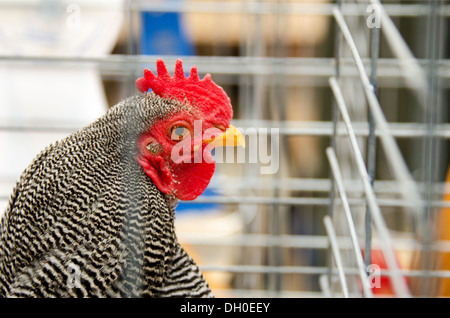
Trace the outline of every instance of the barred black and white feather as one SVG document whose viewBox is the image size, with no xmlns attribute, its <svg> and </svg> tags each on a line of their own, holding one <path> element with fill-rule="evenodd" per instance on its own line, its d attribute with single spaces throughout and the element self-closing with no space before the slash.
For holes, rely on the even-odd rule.
<svg viewBox="0 0 450 318">
<path fill-rule="evenodd" d="M 113 107 L 102 117 L 92 124 L 45 149 L 23 173 L 16 185 L 1 221 L 0 236 L 0 296 L 7 297 L 212 297 L 210 289 L 196 264 L 178 243 L 174 228 L 174 218 L 175 198 L 160 192 L 135 160 L 137 136 L 150 128 L 156 120 L 185 107 L 176 101 L 161 98 L 152 93 L 146 93 L 128 98 Z"/>
</svg>

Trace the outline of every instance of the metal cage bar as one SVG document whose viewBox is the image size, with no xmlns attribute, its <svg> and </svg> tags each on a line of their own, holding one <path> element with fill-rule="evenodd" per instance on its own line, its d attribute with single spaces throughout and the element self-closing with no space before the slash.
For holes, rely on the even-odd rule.
<svg viewBox="0 0 450 318">
<path fill-rule="evenodd" d="M 311 137 L 326 145 L 320 154 L 325 168 L 320 176 L 294 176 L 284 160 L 279 162 L 286 170 L 270 178 L 264 178 L 256 173 L 253 165 L 243 174 L 217 176 L 217 184 L 234 184 L 234 191 L 202 197 L 184 204 L 195 206 L 216 204 L 235 211 L 245 221 L 240 232 L 225 236 L 214 236 L 197 232 L 179 233 L 180 241 L 194 249 L 212 251 L 231 248 L 241 253 L 239 260 L 220 263 L 205 261 L 199 265 L 205 274 L 229 275 L 231 284 L 217 292 L 238 297 L 340 297 L 375 297 L 374 290 L 364 286 L 359 290 L 356 282 L 364 280 L 371 261 L 371 250 L 381 246 L 388 265 L 380 274 L 391 279 L 398 297 L 414 296 L 411 286 L 405 286 L 404 278 L 450 278 L 450 271 L 425 264 L 416 268 L 399 268 L 393 250 L 423 253 L 450 253 L 450 242 L 444 239 L 432 240 L 432 224 L 434 212 L 450 206 L 443 198 L 450 191 L 445 181 L 434 178 L 436 167 L 429 161 L 436 159 L 437 141 L 450 142 L 450 122 L 436 117 L 445 113 L 444 101 L 437 98 L 438 92 L 450 89 L 450 61 L 447 55 L 439 56 L 437 46 L 448 30 L 442 30 L 439 23 L 450 18 L 450 3 L 424 1 L 410 2 L 369 0 L 365 1 L 341 0 L 320 2 L 286 1 L 126 1 L 123 9 L 127 20 L 124 29 L 129 37 L 123 51 L 101 56 L 41 56 L 22 54 L 0 55 L 0 64 L 24 67 L 31 65 L 74 66 L 96 65 L 104 81 L 132 81 L 140 76 L 143 66 L 153 69 L 156 58 L 162 57 L 170 66 L 181 56 L 185 65 L 197 64 L 199 71 L 219 76 L 221 83 L 238 92 L 236 100 L 242 116 L 233 119 L 233 125 L 248 131 L 248 138 L 259 137 L 259 131 L 246 130 L 253 127 L 276 128 L 280 137 L 278 149 L 283 160 L 293 151 L 286 141 L 295 138 Z M 244 32 L 235 53 L 220 56 L 213 53 L 178 56 L 138 54 L 139 40 L 133 36 L 135 14 L 143 11 L 157 13 L 241 15 L 257 27 L 254 35 Z M 264 17 L 274 17 L 281 29 L 283 19 L 293 17 L 301 19 L 311 16 L 324 17 L 330 23 L 326 43 L 330 48 L 327 56 L 282 56 L 283 46 L 265 54 L 266 43 L 263 35 Z M 320 89 L 324 96 L 324 116 L 319 119 L 303 120 L 271 116 L 276 111 L 284 112 L 284 100 L 274 98 L 287 87 Z M 406 90 L 426 115 L 426 120 L 392 121 L 383 111 L 383 90 Z M 54 133 L 68 134 L 81 127 L 75 121 L 41 122 L 35 120 L 15 121 L 0 117 L 0 133 L 20 136 L 29 133 L 36 135 Z M 429 19 L 425 36 L 430 50 L 416 57 L 398 24 L 405 19 L 411 20 Z M 428 152 L 416 160 L 426 161 L 427 176 L 420 180 L 409 168 L 401 144 L 426 141 Z M 361 31 L 351 22 L 365 20 L 370 5 L 380 11 L 381 27 Z M 366 103 L 358 106 L 368 114 L 367 121 L 353 115 L 350 101 L 356 95 L 364 97 Z M 399 233 L 386 224 L 393 219 L 414 219 L 412 229 Z M 6 202 L 11 189 L 3 185 L 15 181 L 0 175 L 0 202 Z M 383 153 L 390 173 L 386 179 L 377 178 L 379 159 Z M 300 233 L 286 230 L 299 216 L 303 217 Z M 30 4 L 22 1 L 1 1 L 0 6 L 6 8 Z M 262 106 L 266 102 L 273 111 L 264 117 Z M 357 90 L 348 92 L 349 82 L 359 85 Z M 126 84 L 125 94 L 133 93 L 132 84 Z M 356 161 L 356 166 L 347 164 L 348 157 Z M 97 7 L 95 3 L 86 3 L 83 8 Z M 310 232 L 305 231 L 306 226 L 313 228 Z"/>
</svg>

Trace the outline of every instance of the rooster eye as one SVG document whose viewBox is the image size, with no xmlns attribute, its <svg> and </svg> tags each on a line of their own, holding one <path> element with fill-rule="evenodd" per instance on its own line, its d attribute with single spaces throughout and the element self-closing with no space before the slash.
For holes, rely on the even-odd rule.
<svg viewBox="0 0 450 318">
<path fill-rule="evenodd" d="M 180 141 L 184 139 L 183 138 L 189 134 L 189 130 L 185 127 L 181 125 L 176 125 L 172 127 L 171 128 L 171 139 L 176 141 Z"/>
</svg>

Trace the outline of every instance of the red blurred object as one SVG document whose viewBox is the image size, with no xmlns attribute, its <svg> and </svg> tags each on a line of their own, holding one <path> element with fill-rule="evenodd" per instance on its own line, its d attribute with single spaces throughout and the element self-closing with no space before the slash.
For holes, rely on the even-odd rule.
<svg viewBox="0 0 450 318">
<path fill-rule="evenodd" d="M 376 249 L 372 249 L 371 254 L 371 271 L 369 274 L 369 281 L 373 293 L 375 297 L 394 297 L 395 293 L 390 277 L 386 275 L 378 276 L 379 271 L 387 270 L 389 269 L 383 254 L 382 250 Z M 397 263 L 400 268 L 400 265 L 397 259 Z M 405 279 L 408 283 L 406 276 Z M 362 251 L 364 256 L 364 249 L 363 251 Z"/>
</svg>

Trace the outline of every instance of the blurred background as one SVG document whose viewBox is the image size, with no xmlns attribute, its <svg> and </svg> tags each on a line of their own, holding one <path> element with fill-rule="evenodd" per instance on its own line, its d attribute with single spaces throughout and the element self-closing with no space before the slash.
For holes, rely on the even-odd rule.
<svg viewBox="0 0 450 318">
<path fill-rule="evenodd" d="M 449 170 L 450 2 L 438 0 L 341 0 L 150 0 L 72 0 L 0 0 L 0 207 L 3 212 L 15 182 L 37 153 L 46 146 L 93 121 L 122 99 L 137 93 L 134 83 L 146 67 L 154 71 L 156 58 L 163 58 L 172 75 L 176 59 L 182 57 L 185 71 L 195 64 L 202 76 L 208 73 L 230 96 L 234 110 L 233 122 L 256 147 L 246 147 L 243 161 L 234 153 L 223 163 L 228 153 L 216 150 L 217 170 L 206 192 L 193 202 L 180 202 L 176 211 L 176 230 L 181 243 L 200 266 L 216 297 L 446 297 L 450 295 L 450 174 Z M 334 154 L 340 173 L 330 169 Z M 364 280 L 370 280 L 372 288 L 364 288 Z M 349 114 L 347 123 L 341 106 Z"/>
</svg>

